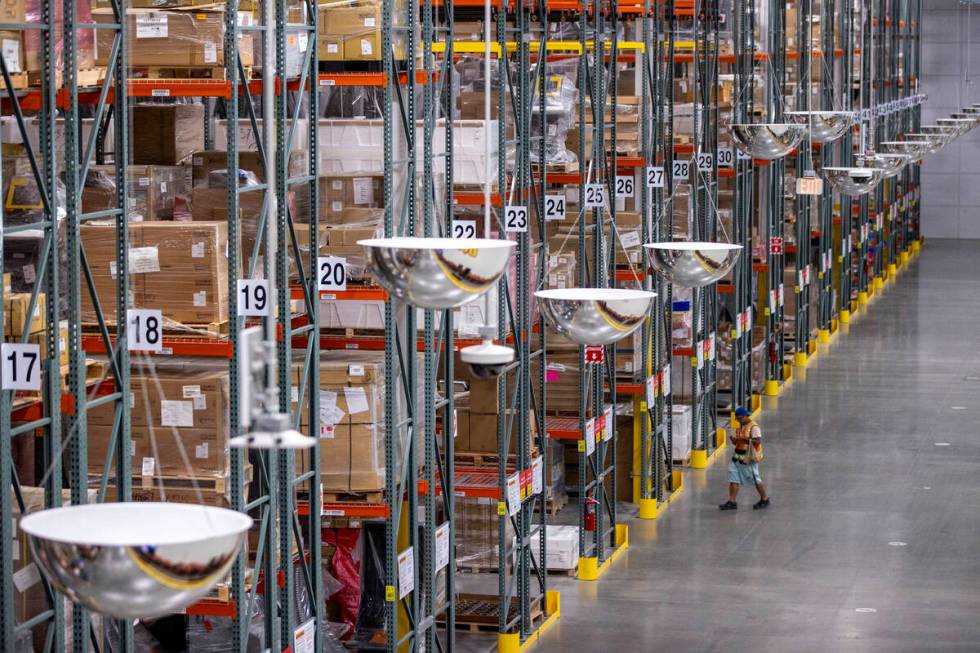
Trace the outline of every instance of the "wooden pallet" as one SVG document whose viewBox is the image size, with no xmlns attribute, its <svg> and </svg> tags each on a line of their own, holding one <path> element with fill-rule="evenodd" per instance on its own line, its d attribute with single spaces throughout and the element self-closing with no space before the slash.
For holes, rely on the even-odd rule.
<svg viewBox="0 0 980 653">
<path fill-rule="evenodd" d="M 31 84 L 30 74 L 26 72 L 21 73 L 11 73 L 10 76 L 12 85 L 14 90 L 23 90 L 28 88 Z"/>
<path fill-rule="evenodd" d="M 217 584 L 214 588 L 205 598 L 223 602 L 227 602 L 231 600 L 231 585 L 230 581 L 225 581 Z M 252 587 L 253 570 L 247 566 L 245 572 L 245 587 L 246 591 L 250 591 Z"/>
<path fill-rule="evenodd" d="M 674 459 L 672 463 L 676 466 L 680 466 L 689 467 L 691 463 L 691 454 L 687 454 L 689 455 L 682 459 Z"/>
<path fill-rule="evenodd" d="M 499 632 L 499 613 L 500 601 L 498 596 L 494 595 L 466 594 L 462 593 L 457 596 L 456 605 L 456 629 L 472 632 Z M 541 597 L 531 600 L 530 613 L 530 630 L 535 630 L 543 623 L 545 615 L 542 608 Z M 513 621 L 518 617 L 519 604 L 516 597 L 511 600 L 507 621 Z M 438 618 L 444 622 L 444 617 Z"/>
<path fill-rule="evenodd" d="M 85 371 L 84 380 L 86 385 L 96 382 L 104 378 L 105 374 L 106 362 L 88 359 L 85 362 Z M 43 391 L 28 391 L 18 390 L 12 406 L 15 409 L 41 400 L 43 396 Z M 61 365 L 60 370 L 60 386 L 63 392 L 68 392 L 70 369 L 70 365 Z"/>
<path fill-rule="evenodd" d="M 560 497 L 556 499 L 554 497 L 546 499 L 546 514 L 550 516 L 554 516 L 568 505 L 568 497 L 567 493 L 562 492 Z"/>
<path fill-rule="evenodd" d="M 322 503 L 354 503 L 379 504 L 384 502 L 384 494 L 382 491 L 366 492 L 337 492 L 321 491 Z"/>
<path fill-rule="evenodd" d="M 456 451 L 454 454 L 454 460 L 457 465 L 479 467 L 498 466 L 501 454 L 494 452 L 478 452 Z M 508 455 L 508 464 L 514 465 L 517 455 L 512 453 Z M 535 446 L 528 455 L 530 460 L 538 455 L 538 451 Z"/>
<path fill-rule="evenodd" d="M 227 337 L 229 330 L 229 320 L 206 323 L 178 323 L 164 317 L 164 337 L 197 338 L 211 339 Z M 96 335 L 101 334 L 101 326 L 94 322 L 86 322 L 81 325 L 83 334 L 90 335 Z M 105 324 L 111 335 L 115 333 L 116 325 L 115 321 L 107 320 Z"/>
<path fill-rule="evenodd" d="M 135 66 L 130 68 L 129 75 L 131 79 L 169 80 L 201 79 L 225 81 L 227 72 L 225 66 L 216 66 Z M 245 68 L 246 79 L 251 79 L 251 68 Z"/>
</svg>

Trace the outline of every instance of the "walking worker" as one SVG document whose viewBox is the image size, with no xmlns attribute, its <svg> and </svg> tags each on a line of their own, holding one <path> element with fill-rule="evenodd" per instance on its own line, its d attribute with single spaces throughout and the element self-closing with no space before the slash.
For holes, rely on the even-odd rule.
<svg viewBox="0 0 980 653">
<path fill-rule="evenodd" d="M 757 510 L 769 507 L 770 501 L 760 475 L 759 464 L 763 459 L 762 448 L 762 433 L 760 428 L 751 418 L 749 411 L 741 406 L 736 409 L 735 414 L 738 425 L 730 440 L 734 448 L 733 456 L 728 468 L 729 492 L 729 500 L 718 507 L 722 510 L 736 510 L 739 486 L 743 485 L 754 484 L 761 498 L 752 508 Z"/>
</svg>

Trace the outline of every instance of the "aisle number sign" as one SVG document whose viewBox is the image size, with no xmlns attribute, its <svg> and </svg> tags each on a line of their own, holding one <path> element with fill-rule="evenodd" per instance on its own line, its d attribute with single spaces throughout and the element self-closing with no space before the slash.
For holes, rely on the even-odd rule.
<svg viewBox="0 0 980 653">
<path fill-rule="evenodd" d="M 665 181 L 664 168 L 661 166 L 650 166 L 646 168 L 647 187 L 652 188 L 665 188 Z"/>
<path fill-rule="evenodd" d="M 504 218 L 505 232 L 527 232 L 528 228 L 528 211 L 526 206 L 518 206 L 510 205 L 505 207 Z"/>
<path fill-rule="evenodd" d="M 566 199 L 563 194 L 558 194 L 554 195 L 545 195 L 545 221 L 561 221 L 565 219 L 566 215 L 566 210 L 565 205 Z"/>
<path fill-rule="evenodd" d="M 40 346 L 36 344 L 26 344 L 2 343 L 2 390 L 41 390 L 41 363 Z"/>
<path fill-rule="evenodd" d="M 616 180 L 616 198 L 634 198 L 634 179 L 633 175 L 617 175 Z"/>
</svg>

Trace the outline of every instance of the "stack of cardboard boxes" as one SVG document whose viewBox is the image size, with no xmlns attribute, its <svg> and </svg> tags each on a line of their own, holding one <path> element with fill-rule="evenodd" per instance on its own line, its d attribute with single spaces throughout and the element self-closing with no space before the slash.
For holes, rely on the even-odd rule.
<svg viewBox="0 0 980 653">
<path fill-rule="evenodd" d="M 319 61 L 380 61 L 382 57 L 381 10 L 381 3 L 372 0 L 355 4 L 320 8 L 319 19 L 320 29 L 317 42 L 318 57 Z M 404 33 L 393 33 L 394 54 L 397 59 L 403 59 L 406 54 Z M 401 15 L 397 10 L 392 14 Z"/>
<path fill-rule="evenodd" d="M 129 228 L 130 248 L 128 252 L 130 307 L 161 309 L 166 322 L 194 325 L 207 325 L 224 322 L 228 319 L 227 222 L 143 222 L 131 224 Z M 81 236 L 103 314 L 109 320 L 116 319 L 116 229 L 115 224 L 92 222 L 81 226 Z M 91 321 L 95 318 L 95 309 L 87 293 L 83 293 L 82 309 L 83 319 Z"/>
<path fill-rule="evenodd" d="M 320 360 L 319 424 L 314 426 L 312 435 L 320 437 L 320 472 L 323 492 L 337 495 L 381 493 L 385 485 L 384 420 L 384 398 L 385 394 L 384 355 L 380 352 L 328 352 Z M 306 390 L 301 395 L 300 388 L 305 388 L 302 361 L 293 365 L 294 407 L 301 401 L 301 431 L 310 432 Z M 297 468 L 301 472 L 309 468 L 308 451 L 296 456 Z"/>
</svg>

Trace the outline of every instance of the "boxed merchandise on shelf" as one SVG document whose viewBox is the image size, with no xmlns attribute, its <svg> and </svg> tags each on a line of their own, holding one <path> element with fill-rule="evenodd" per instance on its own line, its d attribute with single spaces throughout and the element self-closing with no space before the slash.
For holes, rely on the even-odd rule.
<svg viewBox="0 0 980 653">
<path fill-rule="evenodd" d="M 317 46 L 319 61 L 380 61 L 382 57 L 381 26 L 381 4 L 371 1 L 357 4 L 323 7 L 319 8 L 319 22 L 321 26 Z M 392 50 L 395 59 L 404 59 L 406 55 L 405 35 L 396 33 L 393 37 Z M 400 15 L 400 11 L 393 14 Z"/>
<path fill-rule="evenodd" d="M 130 455 L 134 462 L 134 475 L 178 477 L 222 477 L 229 472 L 229 379 L 227 370 L 196 370 L 189 366 L 182 370 L 171 368 L 145 372 L 136 370 L 130 377 L 132 440 Z M 90 473 L 101 472 L 111 440 L 111 432 L 115 418 L 115 405 L 110 403 L 97 406 L 88 410 L 90 465 Z"/>
<path fill-rule="evenodd" d="M 129 166 L 126 172 L 127 197 L 129 202 L 128 217 L 130 221 L 171 220 L 182 213 L 186 214 L 188 202 L 185 169 L 178 166 L 166 166 L 147 165 L 143 166 Z M 83 213 L 89 213 L 116 208 L 115 167 L 110 165 L 90 166 L 81 198 Z"/>
<path fill-rule="evenodd" d="M 546 524 L 545 537 L 547 544 L 545 566 L 548 571 L 571 571 L 577 567 L 579 555 L 579 526 Z M 540 531 L 531 538 L 531 551 L 538 552 L 540 545 Z"/>
<path fill-rule="evenodd" d="M 320 357 L 319 420 L 312 430 L 320 440 L 320 468 L 323 491 L 343 494 L 352 493 L 381 492 L 384 488 L 385 479 L 384 428 L 384 398 L 385 392 L 384 357 L 382 352 L 329 352 Z M 292 377 L 294 407 L 302 399 L 300 390 L 305 384 L 302 361 L 296 361 L 293 366 Z M 308 411 L 300 410 L 300 427 L 305 432 L 310 431 Z M 297 454 L 297 468 L 301 470 L 308 467 L 308 453 Z"/>
<path fill-rule="evenodd" d="M 131 122 L 139 127 L 131 132 L 132 164 L 173 166 L 182 164 L 196 152 L 204 150 L 204 108 L 202 104 L 134 104 L 131 108 Z M 99 32 L 106 33 L 106 29 Z"/>
<path fill-rule="evenodd" d="M 497 513 L 497 500 L 487 497 L 458 497 L 455 502 L 456 542 L 456 561 L 462 571 L 493 572 L 498 570 L 500 552 L 499 527 L 500 520 Z M 515 533 L 510 519 L 504 520 L 505 528 L 505 541 L 509 542 Z M 508 559 L 507 564 L 513 564 Z"/>
<path fill-rule="evenodd" d="M 39 293 L 33 311 L 29 316 L 31 292 L 18 292 L 4 295 L 5 327 L 5 337 L 9 339 L 18 338 L 24 333 L 31 334 L 45 331 L 46 326 L 46 293 Z"/>
<path fill-rule="evenodd" d="M 128 63 L 133 68 L 151 68 L 158 69 L 224 66 L 224 34 L 225 16 L 223 11 L 214 11 L 214 4 L 191 11 L 144 9 L 127 10 L 127 31 L 130 36 L 127 49 Z M 95 64 L 106 67 L 112 49 L 114 35 L 111 30 L 97 29 L 95 41 Z M 252 33 L 241 32 L 238 41 L 238 53 L 243 66 L 252 66 L 254 61 Z M 92 13 L 95 23 L 111 23 L 114 19 L 111 11 L 99 10 Z M 251 24 L 251 12 L 239 11 L 239 23 Z M 179 73 L 164 76 L 179 77 Z"/>
<path fill-rule="evenodd" d="M 135 308 L 161 309 L 165 323 L 203 325 L 225 322 L 228 318 L 227 222 L 137 222 L 129 226 L 129 259 L 131 306 Z M 116 264 L 115 225 L 104 222 L 88 222 L 81 227 L 81 234 L 103 315 L 110 321 L 115 321 L 116 303 Z M 87 322 L 95 319 L 95 311 L 87 292 L 82 294 L 82 316 Z"/>
</svg>

